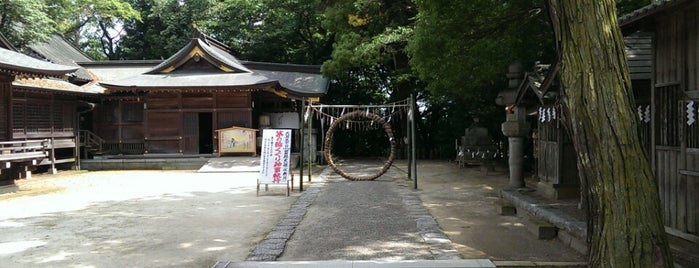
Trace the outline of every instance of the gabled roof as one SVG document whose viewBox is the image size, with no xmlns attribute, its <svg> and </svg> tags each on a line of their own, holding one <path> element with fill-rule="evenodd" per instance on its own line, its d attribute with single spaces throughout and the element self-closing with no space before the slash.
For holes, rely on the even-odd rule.
<svg viewBox="0 0 699 268">
<path fill-rule="evenodd" d="M 53 63 L 79 67 L 78 62 L 88 62 L 93 60 L 85 55 L 78 49 L 69 43 L 59 34 L 53 34 L 46 41 L 29 45 L 27 46 L 35 57 L 47 60 Z M 89 81 L 93 80 L 90 74 L 83 68 L 78 68 L 76 72 L 70 75 L 82 81 Z"/>
<path fill-rule="evenodd" d="M 69 66 L 56 64 L 40 60 L 12 51 L 0 47 L 0 72 L 8 73 L 14 75 L 21 75 L 36 76 L 40 77 L 45 76 L 50 76 L 61 77 L 68 73 L 74 72 L 78 67 Z"/>
<path fill-rule="evenodd" d="M 222 72 L 229 73 L 236 73 L 243 72 L 252 73 L 252 71 L 243 66 L 235 57 L 230 54 L 217 42 L 213 42 L 212 39 L 195 29 L 195 32 L 187 45 L 162 63 L 145 73 L 148 74 L 157 74 L 170 73 L 177 70 L 184 69 L 184 65 L 191 60 L 198 62 L 204 60 L 218 69 Z"/>
<path fill-rule="evenodd" d="M 536 99 L 538 104 L 542 105 L 556 97 L 555 91 L 551 90 L 551 86 L 543 86 L 547 79 L 556 79 L 548 76 L 550 75 L 552 66 L 548 64 L 540 64 L 536 63 L 534 71 L 525 73 L 524 78 L 517 90 L 517 94 L 515 104 L 517 105 L 530 104 L 532 103 L 525 103 L 531 99 Z"/>
<path fill-rule="evenodd" d="M 169 58 L 142 74 L 107 81 L 99 83 L 111 92 L 126 91 L 143 91 L 207 89 L 226 90 L 255 90 L 262 89 L 274 92 L 281 96 L 288 97 L 317 97 L 326 93 L 329 82 L 320 72 L 320 66 L 312 65 L 301 65 L 240 61 L 230 53 L 228 47 L 195 29 L 189 43 Z M 90 68 L 97 72 L 96 65 Z"/>
</svg>

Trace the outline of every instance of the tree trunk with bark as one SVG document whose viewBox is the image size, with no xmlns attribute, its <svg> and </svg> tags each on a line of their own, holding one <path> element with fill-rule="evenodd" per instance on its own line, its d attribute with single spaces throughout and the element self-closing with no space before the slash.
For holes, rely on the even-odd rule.
<svg viewBox="0 0 699 268">
<path fill-rule="evenodd" d="M 593 267 L 673 267 L 662 219 L 657 184 L 647 157 L 640 143 L 637 118 L 632 108 L 634 102 L 629 74 L 624 52 L 624 44 L 617 20 L 614 0 L 548 0 L 549 9 L 556 37 L 560 70 L 559 75 L 562 87 L 561 99 L 565 118 L 577 152 L 581 183 L 585 185 L 588 207 L 588 223 L 589 265 Z"/>
</svg>

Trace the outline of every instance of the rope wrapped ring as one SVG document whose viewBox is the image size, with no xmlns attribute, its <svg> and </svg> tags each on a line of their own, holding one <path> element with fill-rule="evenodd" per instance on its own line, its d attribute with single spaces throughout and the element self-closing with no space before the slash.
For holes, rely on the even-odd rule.
<svg viewBox="0 0 699 268">
<path fill-rule="evenodd" d="M 324 156 L 328 164 L 336 173 L 349 180 L 356 181 L 361 181 L 374 180 L 387 172 L 395 159 L 395 141 L 392 129 L 389 123 L 379 116 L 371 112 L 358 110 L 346 114 L 340 117 L 331 124 L 326 134 L 324 142 Z M 337 167 L 334 162 L 332 157 L 333 139 L 334 132 L 343 122 L 356 118 L 367 118 L 383 126 L 384 129 L 389 139 L 390 145 L 390 151 L 388 159 L 377 173 L 372 175 L 359 177 L 350 175 Z"/>
</svg>

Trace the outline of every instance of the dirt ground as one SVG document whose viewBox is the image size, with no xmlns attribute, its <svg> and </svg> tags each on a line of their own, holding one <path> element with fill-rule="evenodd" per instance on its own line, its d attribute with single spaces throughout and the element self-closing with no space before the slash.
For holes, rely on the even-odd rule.
<svg viewBox="0 0 699 268">
<path fill-rule="evenodd" d="M 251 250 L 278 221 L 298 197 L 299 193 L 292 193 L 291 197 L 285 197 L 285 189 L 273 187 L 256 198 L 256 173 L 196 173 L 192 171 L 134 171 L 78 172 L 71 171 L 53 175 L 34 175 L 33 179 L 17 181 L 21 191 L 0 196 L 0 267 L 209 267 L 219 260 L 244 260 Z"/>
<path fill-rule="evenodd" d="M 496 171 L 485 172 L 478 166 L 460 168 L 454 164 L 444 161 L 418 161 L 419 188 L 417 192 L 426 207 L 452 241 L 452 245 L 467 259 L 474 258 L 485 258 L 495 261 L 569 262 L 578 262 L 585 261 L 586 257 L 575 251 L 558 240 L 539 240 L 526 228 L 526 219 L 516 216 L 504 216 L 496 214 L 495 201 L 499 199 L 499 191 L 507 186 L 509 179 L 507 171 L 501 168 Z"/>
<path fill-rule="evenodd" d="M 271 187 L 269 191 L 256 196 L 256 172 L 218 173 L 197 173 L 193 171 L 114 171 L 84 172 L 70 171 L 52 175 L 36 175 L 31 179 L 18 181 L 19 192 L 0 195 L 0 267 L 209 267 L 218 261 L 243 261 L 256 246 L 287 212 L 301 194 L 297 190 L 288 198 L 283 187 Z M 539 240 L 526 230 L 525 219 L 515 216 L 500 216 L 495 213 L 494 201 L 498 199 L 499 190 L 507 184 L 507 175 L 504 171 L 484 173 L 477 167 L 462 168 L 445 161 L 420 161 L 418 166 L 419 188 L 415 193 L 422 199 L 423 204 L 452 242 L 453 247 L 466 259 L 489 259 L 495 261 L 539 261 L 578 262 L 586 259 L 557 240 Z M 399 161 L 393 168 L 407 170 L 405 163 Z M 413 182 L 405 181 L 403 187 L 411 187 Z M 310 210 L 319 208 L 312 205 Z"/>
</svg>

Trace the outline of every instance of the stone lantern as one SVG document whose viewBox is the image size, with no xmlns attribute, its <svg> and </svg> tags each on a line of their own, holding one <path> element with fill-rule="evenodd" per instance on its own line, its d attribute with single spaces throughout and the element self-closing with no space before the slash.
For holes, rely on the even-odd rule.
<svg viewBox="0 0 699 268">
<path fill-rule="evenodd" d="M 497 105 L 506 106 L 506 121 L 501 125 L 501 129 L 504 135 L 508 138 L 509 150 L 508 165 L 509 163 L 509 188 L 521 188 L 525 187 L 523 171 L 524 145 L 525 138 L 529 135 L 530 129 L 530 125 L 526 120 L 526 108 L 515 106 L 519 86 L 524 78 L 524 74 L 522 65 L 518 63 L 514 63 L 509 66 L 507 77 L 509 81 L 507 89 L 500 91 L 496 100 Z"/>
</svg>

